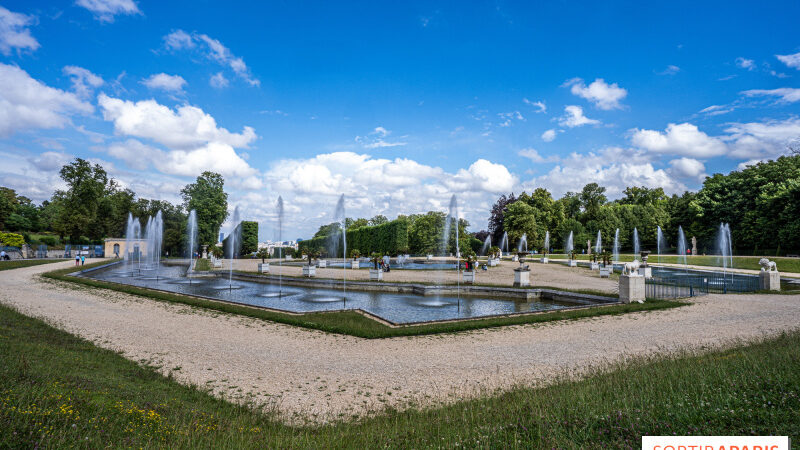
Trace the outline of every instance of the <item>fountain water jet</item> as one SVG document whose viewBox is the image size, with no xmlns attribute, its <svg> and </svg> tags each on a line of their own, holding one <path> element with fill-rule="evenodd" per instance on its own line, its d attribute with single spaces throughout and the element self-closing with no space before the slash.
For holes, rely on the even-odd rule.
<svg viewBox="0 0 800 450">
<path fill-rule="evenodd" d="M 341 235 L 343 247 L 342 259 L 343 263 L 342 265 L 343 269 L 343 298 L 342 296 L 343 303 L 346 307 L 346 276 L 347 254 L 346 229 L 346 217 L 344 201 L 345 201 L 345 197 L 343 193 L 339 198 L 334 213 L 334 220 L 340 221 Z M 329 238 L 332 240 L 333 248 L 333 255 L 338 257 L 338 237 L 335 233 Z"/>
<path fill-rule="evenodd" d="M 573 231 L 570 231 L 565 243 L 565 252 L 568 256 L 569 258 L 569 254 L 574 250 L 574 235 Z"/>
<path fill-rule="evenodd" d="M 232 280 L 233 264 L 235 256 L 238 254 L 238 250 L 237 245 L 240 245 L 240 239 L 236 239 L 241 232 L 240 221 L 239 207 L 235 206 L 231 227 L 231 230 L 228 237 L 228 257 L 230 258 L 229 269 L 229 290 L 232 290 Z"/>
<path fill-rule="evenodd" d="M 634 252 L 634 260 L 638 259 L 640 252 L 640 244 L 638 231 L 636 227 L 635 226 L 633 234 Z"/>
<path fill-rule="evenodd" d="M 662 254 L 666 249 L 666 242 L 664 238 L 663 232 L 660 226 L 658 226 L 657 229 L 657 249 L 658 261 L 660 264 L 660 257 Z"/>
<path fill-rule="evenodd" d="M 717 236 L 717 249 L 718 253 L 721 257 L 721 265 L 723 269 L 723 273 L 726 274 L 728 268 L 733 268 L 732 241 L 730 227 L 728 223 L 720 223 L 720 224 Z"/>
<path fill-rule="evenodd" d="M 485 256 L 486 255 L 488 250 L 491 246 L 491 235 L 488 235 L 485 240 L 482 247 L 481 252 L 481 256 Z"/>
<path fill-rule="evenodd" d="M 545 235 L 544 246 L 544 251 L 545 255 L 549 254 L 550 250 L 550 235 L 549 230 L 547 230 Z"/>
<path fill-rule="evenodd" d="M 282 232 L 284 216 L 284 206 L 283 201 L 281 196 L 279 196 L 277 201 L 276 210 L 276 217 L 277 221 L 276 228 L 276 240 L 280 242 L 278 254 L 279 258 L 279 291 L 278 295 L 281 296 L 282 294 L 282 262 L 283 258 L 282 249 L 283 249 L 282 242 Z"/>
<path fill-rule="evenodd" d="M 457 268 L 457 286 L 458 308 L 460 312 L 460 259 L 459 236 L 459 216 L 457 198 L 455 194 L 453 194 L 450 199 L 447 216 L 445 218 L 442 243 L 444 256 L 447 256 L 448 252 L 451 222 L 455 222 L 455 237 Z"/>
<path fill-rule="evenodd" d="M 518 252 L 527 252 L 527 236 L 524 232 L 518 244 Z"/>
<path fill-rule="evenodd" d="M 504 232 L 504 233 L 501 240 L 500 247 L 501 251 L 501 255 L 502 257 L 502 252 L 504 249 L 507 255 L 509 251 L 509 247 L 508 236 L 507 232 Z"/>
<path fill-rule="evenodd" d="M 198 233 L 197 224 L 197 219 L 196 210 L 191 210 L 188 215 L 187 230 L 188 249 L 189 263 L 189 268 L 187 273 L 190 274 L 193 272 L 195 260 L 194 257 L 194 251 L 197 240 Z M 189 278 L 189 279 L 191 283 L 191 278 Z"/>
<path fill-rule="evenodd" d="M 619 251 L 620 247 L 619 240 L 619 228 L 616 228 L 613 247 L 613 260 L 614 262 L 618 262 L 620 261 L 619 256 Z"/>
<path fill-rule="evenodd" d="M 687 264 L 688 266 L 687 257 L 687 245 L 684 232 L 681 225 L 679 226 L 678 233 L 677 251 L 678 251 L 679 258 L 682 258 L 685 269 L 688 269 Z"/>
<path fill-rule="evenodd" d="M 602 251 L 602 235 L 600 230 L 598 230 L 596 238 L 595 251 L 596 254 L 600 254 Z"/>
</svg>

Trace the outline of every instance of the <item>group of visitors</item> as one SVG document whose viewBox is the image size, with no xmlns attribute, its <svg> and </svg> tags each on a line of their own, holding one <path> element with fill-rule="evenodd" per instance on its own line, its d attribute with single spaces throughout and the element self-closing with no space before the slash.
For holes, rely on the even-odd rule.
<svg viewBox="0 0 800 450">
<path fill-rule="evenodd" d="M 85 263 L 85 255 L 80 255 L 76 254 L 75 259 L 75 266 L 84 265 Z"/>
<path fill-rule="evenodd" d="M 6 250 L 2 250 L 1 252 L 0 250 L 0 260 L 6 260 L 6 261 L 10 260 L 10 256 L 4 251 Z"/>
</svg>

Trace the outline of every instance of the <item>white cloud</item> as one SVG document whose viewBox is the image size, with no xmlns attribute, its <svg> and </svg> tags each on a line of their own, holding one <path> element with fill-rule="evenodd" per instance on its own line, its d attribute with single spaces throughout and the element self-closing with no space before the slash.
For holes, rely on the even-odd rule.
<svg viewBox="0 0 800 450">
<path fill-rule="evenodd" d="M 450 180 L 444 182 L 451 187 L 454 192 L 462 192 L 470 189 L 474 189 L 491 193 L 497 194 L 510 192 L 518 181 L 508 170 L 504 165 L 493 163 L 484 159 L 478 159 L 466 170 L 460 169 L 456 175 Z"/>
<path fill-rule="evenodd" d="M 178 107 L 175 111 L 152 100 L 145 100 L 136 102 L 108 97 L 102 93 L 98 98 L 98 103 L 102 110 L 105 120 L 113 121 L 116 134 L 151 139 L 170 148 L 189 148 L 209 142 L 216 142 L 239 148 L 246 147 L 257 138 L 253 128 L 245 126 L 241 133 L 231 133 L 227 129 L 218 127 L 214 118 L 199 108 L 188 105 Z"/>
<path fill-rule="evenodd" d="M 754 61 L 750 59 L 747 59 L 742 57 L 738 57 L 737 59 L 736 57 L 735 64 L 740 68 L 745 69 L 749 71 L 752 71 L 756 69 L 756 66 Z"/>
<path fill-rule="evenodd" d="M 800 70 L 800 52 L 788 55 L 775 55 L 777 59 L 778 59 L 789 67 L 794 68 Z"/>
<path fill-rule="evenodd" d="M 542 133 L 541 138 L 543 141 L 548 142 L 552 142 L 556 137 L 556 130 L 554 129 L 549 129 Z"/>
<path fill-rule="evenodd" d="M 135 139 L 129 139 L 125 141 L 112 143 L 107 150 L 110 155 L 125 162 L 128 167 L 138 170 L 145 170 L 153 164 L 165 156 L 162 151 L 153 147 L 146 145 Z"/>
<path fill-rule="evenodd" d="M 536 108 L 538 109 L 534 112 L 541 113 L 546 113 L 546 108 L 547 110 L 545 103 L 541 101 L 532 101 L 526 98 L 523 98 L 523 102 L 528 105 Z"/>
<path fill-rule="evenodd" d="M 555 196 L 560 196 L 567 192 L 579 190 L 585 183 L 595 182 L 607 188 L 607 194 L 611 199 L 621 197 L 625 188 L 631 186 L 662 187 L 668 194 L 681 193 L 686 190 L 686 186 L 672 177 L 666 170 L 655 168 L 643 152 L 615 147 L 609 147 L 597 152 L 583 154 L 573 153 L 568 157 L 562 159 L 560 163 L 546 174 L 523 183 L 523 188 L 530 191 L 538 187 L 545 187 Z"/>
<path fill-rule="evenodd" d="M 125 15 L 142 14 L 134 0 L 76 0 L 75 4 L 92 12 L 96 19 L 102 22 L 114 22 L 114 15 Z"/>
<path fill-rule="evenodd" d="M 63 73 L 69 76 L 74 90 L 80 97 L 85 98 L 91 95 L 94 88 L 102 86 L 104 82 L 100 76 L 96 75 L 84 68 L 76 66 L 65 66 L 62 70 Z"/>
<path fill-rule="evenodd" d="M 8 137 L 20 130 L 38 128 L 60 128 L 69 123 L 69 116 L 73 114 L 85 114 L 94 111 L 92 105 L 83 101 L 75 94 L 50 87 L 30 77 L 28 73 L 18 67 L 0 63 L 0 137 Z"/>
<path fill-rule="evenodd" d="M 587 125 L 596 125 L 601 123 L 599 120 L 591 119 L 583 115 L 583 109 L 579 106 L 573 105 L 565 106 L 565 115 L 559 119 L 559 125 L 571 128 Z"/>
<path fill-rule="evenodd" d="M 677 74 L 680 70 L 679 66 L 673 65 L 669 65 L 662 71 L 657 73 L 660 75 L 673 75 Z"/>
<path fill-rule="evenodd" d="M 202 46 L 201 50 L 205 57 L 216 62 L 221 65 L 229 68 L 238 76 L 252 86 L 260 86 L 260 81 L 252 76 L 250 70 L 242 58 L 236 56 L 223 44 L 219 41 L 205 34 L 201 34 L 197 33 L 191 34 L 179 29 L 170 33 L 164 37 L 164 44 L 167 49 L 172 51 L 198 49 Z"/>
<path fill-rule="evenodd" d="M 40 44 L 31 34 L 28 26 L 34 23 L 35 17 L 13 12 L 1 6 L 0 7 L 0 53 L 9 56 L 14 48 L 18 51 L 27 50 L 34 51 L 39 48 Z"/>
<path fill-rule="evenodd" d="M 174 93 L 181 93 L 186 83 L 185 79 L 178 75 L 169 75 L 165 73 L 157 73 L 159 74 L 154 74 L 147 78 L 142 80 L 142 84 L 151 89 L 157 90 L 156 89 Z"/>
<path fill-rule="evenodd" d="M 800 101 L 800 88 L 777 88 L 772 90 L 756 89 L 743 91 L 742 94 L 749 97 L 760 96 L 772 96 L 779 97 L 778 101 L 788 103 L 796 102 Z"/>
<path fill-rule="evenodd" d="M 165 45 L 169 50 L 177 50 L 190 49 L 195 47 L 195 43 L 192 36 L 181 29 L 174 31 L 164 37 Z"/>
<path fill-rule="evenodd" d="M 674 176 L 678 178 L 687 179 L 697 182 L 702 182 L 706 176 L 705 170 L 705 166 L 700 160 L 683 157 L 678 159 L 674 159 L 669 162 L 670 166 L 669 172 Z"/>
<path fill-rule="evenodd" d="M 532 148 L 529 148 L 518 151 L 518 155 L 529 159 L 535 163 L 546 163 L 557 162 L 560 158 L 556 155 L 551 155 L 547 157 L 544 157 L 539 154 L 538 151 Z"/>
<path fill-rule="evenodd" d="M 782 121 L 776 120 L 770 120 L 762 122 L 740 123 L 733 123 L 725 130 L 731 157 L 741 159 L 764 159 L 775 158 L 787 152 L 787 145 L 800 136 L 800 118 L 793 117 Z"/>
<path fill-rule="evenodd" d="M 725 114 L 732 111 L 736 108 L 731 105 L 712 105 L 700 111 L 701 114 L 705 114 L 709 116 L 713 116 Z"/>
<path fill-rule="evenodd" d="M 664 133 L 654 130 L 634 129 L 630 141 L 637 147 L 655 153 L 664 153 L 701 158 L 713 157 L 725 154 L 727 150 L 725 143 L 718 138 L 708 136 L 694 125 L 689 123 L 676 124 L 670 123 Z"/>
<path fill-rule="evenodd" d="M 44 171 L 57 171 L 71 160 L 73 156 L 60 152 L 47 151 L 35 157 L 29 158 L 29 161 L 38 169 Z"/>
<path fill-rule="evenodd" d="M 222 72 L 219 72 L 213 75 L 212 75 L 209 81 L 210 86 L 219 89 L 225 88 L 229 86 L 229 81 Z"/>
<path fill-rule="evenodd" d="M 365 136 L 356 136 L 355 141 L 367 149 L 385 148 L 389 147 L 404 146 L 408 143 L 401 141 L 389 141 L 385 140 L 392 132 L 381 126 L 379 126 Z"/>
<path fill-rule="evenodd" d="M 619 102 L 627 96 L 627 90 L 619 87 L 617 83 L 608 84 L 601 78 L 596 79 L 586 87 L 584 80 L 580 78 L 573 78 L 562 85 L 570 88 L 572 94 L 583 98 L 595 104 L 597 108 L 604 110 L 620 109 L 622 106 Z"/>
<path fill-rule="evenodd" d="M 498 117 L 503 121 L 498 125 L 501 127 L 508 127 L 512 125 L 513 120 L 524 121 L 526 120 L 519 111 L 514 111 L 510 112 L 498 113 Z"/>
</svg>

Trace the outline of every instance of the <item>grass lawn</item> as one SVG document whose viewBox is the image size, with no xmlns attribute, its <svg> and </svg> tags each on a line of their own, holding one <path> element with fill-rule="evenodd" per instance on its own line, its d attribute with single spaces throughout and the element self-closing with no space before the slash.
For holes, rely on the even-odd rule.
<svg viewBox="0 0 800 450">
<path fill-rule="evenodd" d="M 179 303 L 216 310 L 222 312 L 242 315 L 297 326 L 335 333 L 367 338 L 383 338 L 456 332 L 493 327 L 575 319 L 590 317 L 621 314 L 640 311 L 650 311 L 683 306 L 688 304 L 680 301 L 650 300 L 644 303 L 633 303 L 599 307 L 506 317 L 499 317 L 455 322 L 420 325 L 393 328 L 353 311 L 308 313 L 299 315 L 289 314 L 211 300 L 87 278 L 80 278 L 68 276 L 75 269 L 71 267 L 45 273 L 45 277 L 74 283 L 95 288 L 104 288 L 135 295 L 147 297 L 155 300 Z M 85 266 L 84 268 L 90 268 L 109 263 L 106 261 Z"/>
<path fill-rule="evenodd" d="M 279 423 L 271 413 L 227 403 L 193 387 L 188 387 L 115 354 L 0 304 L 0 448 L 40 447 L 235 448 L 438 448 L 442 447 L 555 448 L 639 448 L 641 435 L 787 435 L 795 441 L 800 433 L 800 334 L 795 333 L 753 345 L 700 355 L 686 355 L 669 359 L 639 360 L 615 367 L 611 373 L 596 373 L 581 381 L 565 382 L 539 389 L 523 388 L 437 408 L 393 411 L 371 418 L 316 427 L 305 426 L 293 427 Z"/>
<path fill-rule="evenodd" d="M 761 257 L 755 256 L 734 256 L 733 268 L 744 269 L 760 270 L 760 266 L 758 263 Z M 800 258 L 776 258 L 770 257 L 770 259 L 776 262 L 780 271 L 785 272 L 800 273 Z M 720 267 L 719 257 L 715 256 L 687 256 L 687 263 L 691 265 Z M 683 264 L 683 259 L 679 259 L 677 255 L 664 255 L 660 257 L 651 254 L 647 262 L 652 263 Z M 620 260 L 623 262 L 633 261 L 634 254 L 620 254 Z M 587 261 L 590 259 L 590 255 L 578 254 L 576 259 Z M 560 254 L 554 254 L 549 256 L 552 259 L 566 259 L 566 255 Z"/>
<path fill-rule="evenodd" d="M 30 260 L 22 260 L 0 261 L 0 271 L 8 270 L 39 265 L 52 263 L 64 261 L 64 259 L 32 259 Z"/>
</svg>

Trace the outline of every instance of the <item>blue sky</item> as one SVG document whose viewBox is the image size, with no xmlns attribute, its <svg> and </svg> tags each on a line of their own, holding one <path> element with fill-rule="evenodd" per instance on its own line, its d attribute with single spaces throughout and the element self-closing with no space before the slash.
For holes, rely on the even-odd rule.
<svg viewBox="0 0 800 450">
<path fill-rule="evenodd" d="M 56 173 L 62 163 L 78 156 L 102 163 L 116 179 L 145 197 L 178 201 L 178 190 L 203 170 L 217 170 L 227 177 L 232 205 L 240 205 L 244 217 L 262 222 L 262 238 L 269 238 L 276 196 L 284 196 L 289 228 L 304 237 L 331 218 L 336 196 L 346 194 L 348 215 L 365 216 L 444 210 L 451 194 L 458 194 L 462 213 L 478 230 L 485 227 L 489 207 L 500 193 L 546 187 L 557 196 L 593 181 L 607 186 L 613 199 L 628 185 L 661 186 L 670 194 L 700 187 L 704 176 L 785 154 L 787 144 L 800 137 L 800 35 L 795 31 L 799 2 L 673 2 L 651 6 L 635 2 L 607 2 L 595 6 L 564 2 L 405 2 L 399 6 L 380 2 L 158 2 L 123 0 L 79 0 L 75 2 L 0 1 L 0 154 L 7 162 L 0 170 L 0 182 L 40 202 L 61 184 Z"/>
</svg>

